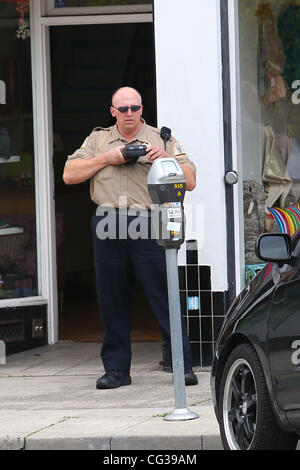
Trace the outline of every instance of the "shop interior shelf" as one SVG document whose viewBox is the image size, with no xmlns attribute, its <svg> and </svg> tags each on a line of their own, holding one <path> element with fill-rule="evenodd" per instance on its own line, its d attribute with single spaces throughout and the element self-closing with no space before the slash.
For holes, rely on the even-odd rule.
<svg viewBox="0 0 300 470">
<path fill-rule="evenodd" d="M 0 164 L 3 163 L 9 163 L 20 162 L 20 156 L 18 155 L 14 155 L 7 158 L 0 157 Z"/>
</svg>

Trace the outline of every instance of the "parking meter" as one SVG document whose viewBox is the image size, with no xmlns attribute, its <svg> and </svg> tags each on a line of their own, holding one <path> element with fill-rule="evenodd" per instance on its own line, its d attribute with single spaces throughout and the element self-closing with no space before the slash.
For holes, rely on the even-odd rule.
<svg viewBox="0 0 300 470">
<path fill-rule="evenodd" d="M 155 220 L 155 224 L 153 228 L 157 242 L 161 246 L 167 249 L 174 248 L 179 248 L 184 241 L 184 211 L 183 204 L 186 188 L 184 173 L 181 167 L 175 158 L 161 158 L 155 160 L 148 174 L 148 190 L 153 203 L 157 206 L 158 216 Z"/>
<path fill-rule="evenodd" d="M 184 212 L 183 203 L 186 187 L 184 172 L 175 158 L 157 158 L 154 162 L 148 174 L 148 190 L 151 198 L 157 209 L 158 217 L 155 217 L 154 232 L 157 243 L 165 248 L 167 273 L 169 308 L 170 327 L 175 398 L 175 409 L 163 418 L 168 421 L 189 420 L 200 417 L 197 414 L 189 410 L 186 405 L 182 332 L 182 327 L 177 258 L 177 251 L 184 241 Z"/>
</svg>

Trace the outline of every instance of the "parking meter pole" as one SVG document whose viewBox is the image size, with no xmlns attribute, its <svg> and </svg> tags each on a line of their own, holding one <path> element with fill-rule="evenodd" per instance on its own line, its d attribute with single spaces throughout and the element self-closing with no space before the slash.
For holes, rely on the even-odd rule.
<svg viewBox="0 0 300 470">
<path fill-rule="evenodd" d="M 167 275 L 168 287 L 169 309 L 171 341 L 173 374 L 175 401 L 175 409 L 163 418 L 168 421 L 189 420 L 199 418 L 198 414 L 189 410 L 186 405 L 185 381 L 184 376 L 184 366 L 183 351 L 181 313 L 179 291 L 177 256 L 177 249 L 165 249 L 166 257 Z"/>
<path fill-rule="evenodd" d="M 175 404 L 176 408 L 186 408 L 185 386 L 184 379 L 184 366 L 183 355 L 182 332 L 180 304 L 178 279 L 176 275 L 177 273 L 177 249 L 166 249 L 166 263 L 167 269 L 168 291 L 170 319 L 171 344 L 172 348 L 172 362 L 174 378 L 175 400 Z"/>
<path fill-rule="evenodd" d="M 154 231 L 158 245 L 165 247 L 166 259 L 168 289 L 170 328 L 175 399 L 175 409 L 163 418 L 167 421 L 190 420 L 200 417 L 195 413 L 190 411 L 186 406 L 186 400 L 184 370 L 184 363 L 182 333 L 182 320 L 180 302 L 177 257 L 177 251 L 184 241 L 184 212 L 183 203 L 186 187 L 184 172 L 175 158 L 169 157 L 156 159 L 149 170 L 147 183 L 149 193 L 153 203 L 158 206 L 159 210 L 158 219 L 158 225 Z M 168 140 L 171 134 L 169 129 L 165 128 L 167 134 L 163 133 L 162 138 Z"/>
</svg>

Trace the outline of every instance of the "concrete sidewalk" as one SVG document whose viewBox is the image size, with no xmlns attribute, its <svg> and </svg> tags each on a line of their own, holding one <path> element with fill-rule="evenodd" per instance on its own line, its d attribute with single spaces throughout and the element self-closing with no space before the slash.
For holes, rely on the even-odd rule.
<svg viewBox="0 0 300 470">
<path fill-rule="evenodd" d="M 0 450 L 8 449 L 95 450 L 200 450 L 222 449 L 218 425 L 213 411 L 209 383 L 210 374 L 208 370 L 194 368 L 199 380 L 199 385 L 186 388 L 187 406 L 199 414 L 199 419 L 178 422 L 168 422 L 163 420 L 163 416 L 174 409 L 174 394 L 172 374 L 163 372 L 159 362 L 162 358 L 161 343 L 133 343 L 133 357 L 131 373 L 132 385 L 112 390 L 97 390 L 95 386 L 96 379 L 104 373 L 99 357 L 100 343 L 59 342 L 53 346 L 47 346 L 8 356 L 6 365 L 0 365 Z"/>
</svg>

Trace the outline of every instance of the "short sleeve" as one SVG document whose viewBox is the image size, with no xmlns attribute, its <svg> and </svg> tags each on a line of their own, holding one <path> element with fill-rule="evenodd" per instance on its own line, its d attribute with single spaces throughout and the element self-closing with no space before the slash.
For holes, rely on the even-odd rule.
<svg viewBox="0 0 300 470">
<path fill-rule="evenodd" d="M 182 145 L 172 136 L 172 137 L 168 143 L 167 150 L 168 153 L 173 157 L 181 164 L 183 164 L 190 168 L 193 172 L 196 177 L 196 167 L 195 165 L 186 153 Z"/>
<path fill-rule="evenodd" d="M 73 154 L 69 155 L 66 162 L 66 165 L 71 161 L 78 159 L 86 159 L 91 158 L 95 155 L 96 151 L 95 141 L 96 142 L 95 132 L 92 132 L 84 141 L 80 148 L 76 150 Z"/>
</svg>

